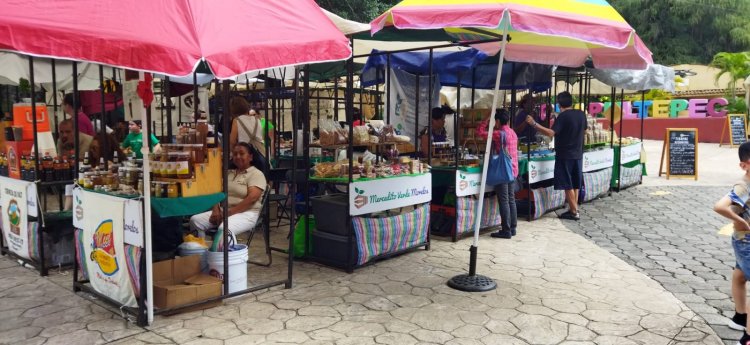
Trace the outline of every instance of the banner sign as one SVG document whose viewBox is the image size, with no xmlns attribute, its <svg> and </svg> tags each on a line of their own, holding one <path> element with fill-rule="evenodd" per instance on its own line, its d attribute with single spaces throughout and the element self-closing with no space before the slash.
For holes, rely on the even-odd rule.
<svg viewBox="0 0 750 345">
<path fill-rule="evenodd" d="M 82 211 L 83 235 L 82 239 L 84 251 L 82 259 L 87 261 L 86 267 L 91 285 L 98 292 L 124 305 L 133 307 L 137 306 L 136 300 L 129 277 L 124 252 L 124 214 L 125 204 L 127 200 L 97 193 L 84 191 L 80 192 Z"/>
<path fill-rule="evenodd" d="M 351 183 L 349 187 L 349 203 L 350 214 L 355 216 L 360 215 L 429 202 L 432 200 L 432 183 L 431 174 L 427 173 L 422 175 L 379 179 L 367 181 L 355 182 Z"/>
<path fill-rule="evenodd" d="M 550 160 L 538 161 L 530 160 L 529 163 L 529 167 L 528 171 L 529 175 L 529 183 L 534 183 L 543 181 L 548 180 L 554 178 L 554 168 L 555 160 Z"/>
<path fill-rule="evenodd" d="M 33 183 L 25 181 L 2 177 L 0 180 L 0 199 L 2 202 L 2 227 L 6 242 L 10 251 L 26 259 L 30 259 L 29 251 L 28 206 L 29 188 Z"/>
<path fill-rule="evenodd" d="M 593 151 L 584 152 L 583 157 L 583 172 L 590 172 L 607 168 L 614 166 L 614 150 L 610 148 L 606 149 Z"/>
<path fill-rule="evenodd" d="M 479 194 L 480 190 L 481 180 L 481 173 L 470 173 L 463 171 L 456 171 L 456 196 L 461 197 Z"/>
<path fill-rule="evenodd" d="M 391 85 L 390 92 L 389 106 L 391 107 L 391 115 L 390 122 L 401 135 L 406 135 L 413 139 L 416 138 L 417 132 L 428 125 L 432 108 L 439 106 L 441 86 L 437 78 L 433 78 L 434 87 L 432 91 L 432 104 L 428 103 L 429 97 L 429 75 L 417 76 L 401 70 L 393 69 L 389 76 L 389 81 Z M 416 108 L 417 92 L 419 92 L 419 117 L 417 123 Z"/>
<path fill-rule="evenodd" d="M 621 160 L 620 164 L 624 164 L 632 162 L 640 159 L 642 143 L 639 143 L 622 147 L 621 148 Z"/>
</svg>

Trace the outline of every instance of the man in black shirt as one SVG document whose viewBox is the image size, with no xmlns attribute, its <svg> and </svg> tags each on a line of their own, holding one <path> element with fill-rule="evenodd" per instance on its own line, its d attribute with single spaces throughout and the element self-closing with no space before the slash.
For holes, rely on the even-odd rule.
<svg viewBox="0 0 750 345">
<path fill-rule="evenodd" d="M 572 109 L 573 101 L 572 95 L 568 92 L 562 92 L 557 95 L 557 102 L 560 107 L 560 112 L 551 129 L 546 128 L 537 123 L 532 116 L 527 116 L 526 122 L 539 132 L 555 139 L 555 179 L 554 186 L 556 190 L 564 190 L 569 210 L 559 216 L 564 219 L 579 220 L 578 205 L 578 197 L 583 178 L 582 173 L 582 164 L 584 137 L 587 126 L 587 121 L 585 113 L 579 110 Z"/>
</svg>

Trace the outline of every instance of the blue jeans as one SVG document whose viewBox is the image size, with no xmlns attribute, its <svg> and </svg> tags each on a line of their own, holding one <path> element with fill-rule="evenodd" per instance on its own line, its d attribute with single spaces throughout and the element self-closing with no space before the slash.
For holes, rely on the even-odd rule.
<svg viewBox="0 0 750 345">
<path fill-rule="evenodd" d="M 495 185 L 495 191 L 497 195 L 501 217 L 501 227 L 503 231 L 512 231 L 516 230 L 517 224 L 517 212 L 514 192 L 515 182 L 510 182 L 510 183 Z"/>
<path fill-rule="evenodd" d="M 736 262 L 736 268 L 740 269 L 743 273 L 746 280 L 750 280 L 750 238 L 743 236 L 739 239 L 733 233 L 732 238 L 732 248 L 733 246 Z"/>
</svg>

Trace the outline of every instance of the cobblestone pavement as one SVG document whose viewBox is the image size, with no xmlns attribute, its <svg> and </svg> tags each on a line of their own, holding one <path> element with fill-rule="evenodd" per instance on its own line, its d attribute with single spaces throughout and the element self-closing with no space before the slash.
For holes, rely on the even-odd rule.
<svg viewBox="0 0 750 345">
<path fill-rule="evenodd" d="M 582 235 L 660 283 L 705 320 L 727 344 L 735 345 L 741 333 L 726 327 L 726 316 L 731 316 L 734 310 L 731 295 L 730 282 L 734 259 L 729 236 L 717 233 L 728 222 L 712 211 L 712 204 L 727 192 L 727 187 L 688 186 L 670 187 L 650 187 L 638 186 L 582 206 L 581 210 L 582 218 L 580 222 L 566 221 L 562 223 L 574 232 Z"/>
<path fill-rule="evenodd" d="M 33 271 L 20 268 L 7 258 L 0 258 L 0 337 L 0 343 L 23 344 L 95 344 L 109 342 L 117 344 L 177 343 L 184 344 L 431 344 L 469 345 L 520 344 L 614 344 L 621 345 L 722 344 L 720 340 L 704 320 L 659 284 L 623 261 L 566 228 L 556 219 L 550 216 L 534 222 L 520 224 L 518 236 L 511 240 L 492 239 L 486 233 L 481 239 L 477 271 L 496 279 L 499 289 L 485 293 L 465 293 L 449 289 L 444 282 L 449 278 L 466 270 L 470 238 L 454 243 L 435 240 L 430 251 L 420 250 L 366 267 L 349 274 L 308 263 L 296 263 L 295 288 L 288 290 L 276 289 L 233 299 L 216 308 L 168 317 L 157 317 L 153 326 L 141 329 L 70 292 L 70 277 L 57 274 L 52 278 L 38 278 Z"/>
</svg>

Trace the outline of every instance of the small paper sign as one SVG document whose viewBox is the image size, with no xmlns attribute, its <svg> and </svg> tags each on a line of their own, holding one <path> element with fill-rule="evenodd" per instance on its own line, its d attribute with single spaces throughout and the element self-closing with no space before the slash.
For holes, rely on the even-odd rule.
<svg viewBox="0 0 750 345">
<path fill-rule="evenodd" d="M 127 200 L 124 205 L 124 238 L 123 236 L 124 243 L 129 244 L 143 248 L 143 222 L 142 205 L 139 200 Z"/>
</svg>

